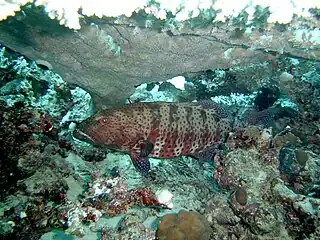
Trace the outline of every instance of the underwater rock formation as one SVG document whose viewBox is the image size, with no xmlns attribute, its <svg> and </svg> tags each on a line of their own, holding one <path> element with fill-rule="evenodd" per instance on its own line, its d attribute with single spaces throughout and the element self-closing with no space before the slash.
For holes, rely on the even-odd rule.
<svg viewBox="0 0 320 240">
<path fill-rule="evenodd" d="M 277 20 L 274 13 L 270 13 L 269 9 L 258 6 L 245 7 L 237 9 L 238 15 L 230 16 L 223 11 L 227 15 L 220 16 L 218 6 L 213 6 L 200 12 L 195 17 L 180 22 L 170 11 L 164 13 L 168 18 L 164 20 L 157 16 L 159 10 L 157 5 L 145 5 L 145 9 L 134 12 L 131 17 L 103 18 L 88 17 L 82 18 L 79 26 L 78 13 L 70 13 L 70 9 L 64 11 L 64 5 L 56 10 L 50 5 L 50 1 L 44 1 L 49 17 L 61 19 L 60 23 L 80 30 L 74 31 L 59 25 L 57 21 L 52 20 L 44 13 L 43 9 L 30 5 L 23 8 L 16 16 L 0 22 L 0 42 L 10 48 L 34 60 L 45 62 L 64 78 L 67 82 L 76 84 L 90 92 L 94 98 L 101 98 L 111 103 L 115 103 L 123 101 L 133 93 L 134 87 L 142 83 L 162 81 L 180 74 L 190 75 L 200 71 L 219 68 L 224 69 L 246 63 L 250 64 L 274 59 L 280 56 L 293 56 L 316 60 L 320 59 L 319 49 L 315 47 L 318 43 L 316 11 L 312 14 L 308 13 L 308 17 L 296 19 L 289 15 L 285 20 Z M 287 27 L 286 23 L 292 23 L 291 28 Z M 77 19 L 65 19 L 73 16 Z M 307 27 L 316 29 L 309 31 Z M 69 25 L 76 23 L 76 27 Z"/>
</svg>

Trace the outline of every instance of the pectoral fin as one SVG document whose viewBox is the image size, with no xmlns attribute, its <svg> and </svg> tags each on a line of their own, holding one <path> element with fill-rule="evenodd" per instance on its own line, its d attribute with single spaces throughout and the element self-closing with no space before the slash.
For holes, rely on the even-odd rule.
<svg viewBox="0 0 320 240">
<path fill-rule="evenodd" d="M 147 156 L 140 156 L 142 155 L 136 152 L 132 152 L 134 153 L 130 153 L 131 161 L 132 159 L 133 164 L 138 171 L 144 176 L 147 176 L 150 169 L 150 164 L 149 160 Z"/>
<path fill-rule="evenodd" d="M 150 163 L 148 158 L 149 154 L 153 151 L 153 147 L 154 147 L 153 143 L 147 140 L 140 140 L 138 143 L 139 148 L 140 152 L 136 151 L 132 151 L 130 154 L 131 159 L 135 167 L 141 174 L 145 176 L 149 174 L 148 173 L 150 169 Z"/>
</svg>

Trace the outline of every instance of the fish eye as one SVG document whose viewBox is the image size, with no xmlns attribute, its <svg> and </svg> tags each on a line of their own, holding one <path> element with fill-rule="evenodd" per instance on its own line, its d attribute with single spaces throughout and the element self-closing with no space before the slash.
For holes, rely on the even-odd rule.
<svg viewBox="0 0 320 240">
<path fill-rule="evenodd" d="M 107 118 L 103 117 L 101 118 L 99 118 L 98 121 L 100 124 L 104 124 L 107 123 Z"/>
</svg>

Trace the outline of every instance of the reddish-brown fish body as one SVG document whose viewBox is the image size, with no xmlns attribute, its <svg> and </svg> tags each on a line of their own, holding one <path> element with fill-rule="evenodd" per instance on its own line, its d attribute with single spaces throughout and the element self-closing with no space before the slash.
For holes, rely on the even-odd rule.
<svg viewBox="0 0 320 240">
<path fill-rule="evenodd" d="M 183 155 L 193 155 L 201 153 L 210 147 L 223 141 L 232 129 L 231 122 L 227 115 L 222 112 L 217 105 L 213 105 L 194 103 L 176 103 L 155 102 L 151 103 L 137 103 L 125 105 L 119 108 L 110 110 L 94 116 L 80 125 L 76 137 L 98 145 L 101 145 L 131 154 L 135 153 L 140 155 L 158 158 L 171 158 Z"/>
</svg>

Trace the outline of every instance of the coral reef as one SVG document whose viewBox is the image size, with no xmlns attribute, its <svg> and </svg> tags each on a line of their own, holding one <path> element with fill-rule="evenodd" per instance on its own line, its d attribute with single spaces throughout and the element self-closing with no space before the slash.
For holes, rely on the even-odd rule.
<svg viewBox="0 0 320 240">
<path fill-rule="evenodd" d="M 21 57 L 16 60 L 11 60 L 5 57 L 4 48 L 2 49 L 0 72 L 1 82 L 1 101 L 0 105 L 1 119 L 1 150 L 2 154 L 1 163 L 1 198 L 11 193 L 13 188 L 17 187 L 17 181 L 33 175 L 44 164 L 48 165 L 51 161 L 51 156 L 58 153 L 59 148 L 56 144 L 58 139 L 58 131 L 59 115 L 68 106 L 68 100 L 63 93 L 60 97 L 52 92 L 54 87 L 58 88 L 65 87 L 64 82 L 53 74 L 48 73 L 33 65 L 29 65 L 26 60 Z M 53 107 L 48 103 L 48 99 L 52 101 Z"/>
<path fill-rule="evenodd" d="M 233 122 L 233 128 L 226 141 L 209 149 L 205 157 L 185 156 L 169 159 L 150 159 L 151 169 L 148 177 L 141 176 L 135 169 L 128 155 L 88 144 L 73 138 L 73 132 L 79 123 L 92 115 L 96 108 L 92 101 L 98 99 L 81 88 L 67 83 L 53 71 L 77 66 L 76 70 L 64 71 L 65 78 L 82 76 L 83 72 L 91 64 L 79 64 L 78 52 L 71 57 L 62 53 L 58 56 L 61 67 L 39 59 L 35 62 L 1 45 L 0 52 L 0 178 L 0 237 L 6 239 L 151 239 L 315 239 L 319 238 L 320 190 L 320 180 L 319 147 L 320 143 L 319 120 L 319 63 L 304 59 L 266 57 L 262 61 L 236 66 L 238 59 L 230 65 L 223 63 L 218 70 L 212 57 L 201 65 L 194 64 L 195 58 L 190 52 L 191 62 L 186 61 L 181 69 L 169 70 L 156 61 L 139 63 L 143 66 L 132 70 L 128 84 L 136 85 L 136 92 L 130 96 L 130 90 L 118 97 L 129 102 L 156 101 L 199 101 L 205 108 L 211 100 L 218 104 L 216 110 L 220 116 Z M 130 51 L 123 48 L 119 49 L 122 42 L 104 29 L 92 24 L 89 29 L 82 26 L 88 37 L 97 34 L 108 43 L 107 52 L 99 53 L 118 60 L 121 66 L 119 58 Z M 175 39 L 176 21 L 161 25 L 159 33 Z M 110 84 L 100 85 L 93 77 L 85 81 L 102 91 L 114 91 Z M 236 36 L 245 36 L 248 27 L 238 20 Z M 95 74 L 103 70 L 100 64 L 107 62 L 104 58 L 95 58 Z M 139 29 L 131 27 L 128 34 L 145 30 L 144 34 L 154 34 L 150 29 Z M 108 26 L 123 36 L 126 26 Z M 230 63 L 230 56 L 236 49 L 222 50 Z M 39 28 L 29 34 L 46 36 Z M 121 83 L 113 94 L 124 93 Z M 155 72 L 144 72 L 143 63 Z M 205 55 L 196 59 L 197 63 L 210 56 Z M 178 71 L 179 78 L 168 79 Z M 265 10 L 261 9 L 259 17 L 264 18 Z M 72 38 L 75 33 L 68 33 L 63 36 Z M 139 57 L 143 58 L 144 52 L 138 49 Z M 115 102 L 111 101 L 105 103 L 109 108 Z M 119 72 L 114 71 L 113 84 Z M 213 54 L 206 47 L 202 45 L 208 54 Z M 230 42 L 238 42 L 234 35 Z M 60 51 L 65 47 L 64 42 L 59 47 Z M 162 29 L 173 30 L 170 34 Z M 160 74 L 162 70 L 167 71 L 165 75 Z M 191 24 L 198 24 L 194 18 Z M 265 36 L 264 41 L 269 42 L 269 38 Z M 8 19 L 15 24 L 16 19 Z M 56 44 L 47 40 L 46 44 Z M 163 46 L 159 42 L 158 51 Z M 150 84 L 148 76 L 153 76 Z M 25 47 L 25 51 L 34 51 Z M 4 28 L 1 22 L 0 31 Z M 81 53 L 89 50 L 84 48 Z"/>
</svg>

